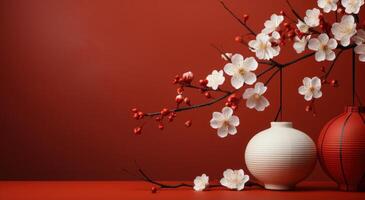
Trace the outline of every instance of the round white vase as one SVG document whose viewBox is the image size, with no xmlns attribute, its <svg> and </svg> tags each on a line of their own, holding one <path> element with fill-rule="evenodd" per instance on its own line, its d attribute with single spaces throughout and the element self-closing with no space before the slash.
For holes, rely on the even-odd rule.
<svg viewBox="0 0 365 200">
<path fill-rule="evenodd" d="M 246 148 L 245 155 L 245 161 L 248 169 L 254 177 L 264 184 L 266 189 L 275 190 L 287 190 L 294 189 L 296 184 L 307 177 L 312 171 L 316 162 L 316 147 L 312 139 L 304 133 L 296 129 L 292 128 L 292 122 L 271 122 L 271 127 L 255 135 L 249 142 Z"/>
</svg>

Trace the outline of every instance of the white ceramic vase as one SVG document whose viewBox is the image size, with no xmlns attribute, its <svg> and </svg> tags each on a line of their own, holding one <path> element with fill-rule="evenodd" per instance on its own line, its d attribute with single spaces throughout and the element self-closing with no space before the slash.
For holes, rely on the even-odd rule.
<svg viewBox="0 0 365 200">
<path fill-rule="evenodd" d="M 266 189 L 275 190 L 289 190 L 294 189 L 296 184 L 307 177 L 312 171 L 316 162 L 316 148 L 312 139 L 304 133 L 296 129 L 292 128 L 292 122 L 271 122 L 271 127 L 255 135 L 249 142 L 246 148 L 245 155 L 245 161 L 248 169 L 254 177 L 264 184 Z"/>
</svg>

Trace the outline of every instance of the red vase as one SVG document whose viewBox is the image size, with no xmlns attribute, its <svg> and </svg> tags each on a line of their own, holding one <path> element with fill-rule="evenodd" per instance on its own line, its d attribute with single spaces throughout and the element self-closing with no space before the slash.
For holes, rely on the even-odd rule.
<svg viewBox="0 0 365 200">
<path fill-rule="evenodd" d="M 365 191 L 365 107 L 350 106 L 345 108 L 345 112 L 329 121 L 322 130 L 317 143 L 319 159 L 321 165 L 324 170 L 334 181 L 338 183 L 340 190 L 349 191 Z"/>
</svg>

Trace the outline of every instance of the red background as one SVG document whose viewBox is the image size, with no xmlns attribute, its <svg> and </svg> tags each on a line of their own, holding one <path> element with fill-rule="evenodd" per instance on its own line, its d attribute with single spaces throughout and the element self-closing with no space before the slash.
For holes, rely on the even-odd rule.
<svg viewBox="0 0 365 200">
<path fill-rule="evenodd" d="M 276 78 L 270 83 L 267 96 L 272 104 L 268 109 L 261 113 L 241 107 L 238 114 L 241 120 L 238 135 L 220 139 L 209 125 L 211 113 L 223 108 L 223 102 L 204 109 L 179 114 L 175 122 L 161 132 L 152 121 L 147 123 L 141 136 L 133 136 L 132 129 L 139 124 L 130 117 L 130 108 L 136 106 L 146 111 L 158 111 L 164 106 L 173 106 L 176 92 L 171 82 L 174 75 L 190 70 L 194 72 L 196 78 L 203 78 L 214 69 L 221 69 L 224 64 L 219 55 L 209 44 L 213 43 L 222 46 L 229 52 L 239 52 L 246 56 L 253 56 L 246 47 L 234 42 L 234 36 L 247 33 L 222 7 L 218 1 L 206 0 L 195 1 L 175 0 L 136 1 L 132 0 L 84 1 L 80 0 L 50 1 L 34 0 L 30 1 L 4 0 L 0 2 L 0 66 L 0 104 L 1 108 L 0 135 L 0 179 L 134 179 L 135 177 L 124 174 L 121 169 L 136 170 L 135 161 L 156 179 L 190 179 L 204 172 L 217 179 L 225 168 L 242 168 L 244 164 L 243 153 L 248 140 L 257 132 L 268 127 L 276 112 L 278 105 L 278 82 Z M 323 87 L 324 96 L 316 104 L 318 115 L 314 117 L 304 111 L 307 102 L 296 92 L 304 76 L 321 75 L 320 66 L 328 66 L 329 62 L 317 63 L 311 58 L 284 69 L 284 120 L 293 121 L 295 127 L 306 132 L 314 139 L 318 137 L 321 127 L 331 118 L 343 111 L 343 107 L 351 102 L 351 52 L 344 52 L 330 77 L 340 80 L 340 87 L 335 89 L 328 86 Z M 245 13 L 250 15 L 249 24 L 256 30 L 261 30 L 264 22 L 273 13 L 282 10 L 289 12 L 284 0 L 274 1 L 226 0 L 227 5 L 241 16 Z M 314 1 L 291 1 L 301 14 L 316 5 Z M 290 45 L 281 51 L 280 61 L 287 61 L 298 56 Z M 364 86 L 360 80 L 365 71 L 364 64 L 358 63 L 358 83 L 360 95 L 364 99 Z M 318 165 L 310 179 L 327 179 Z M 193 103 L 207 101 L 199 95 L 191 95 Z M 184 122 L 192 118 L 193 126 L 189 129 L 184 127 Z M 259 72 L 267 67 L 260 65 Z"/>
</svg>

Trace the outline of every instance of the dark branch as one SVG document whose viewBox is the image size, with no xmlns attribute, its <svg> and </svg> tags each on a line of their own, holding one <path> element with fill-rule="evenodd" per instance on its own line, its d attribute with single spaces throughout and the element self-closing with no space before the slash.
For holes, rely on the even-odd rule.
<svg viewBox="0 0 365 200">
<path fill-rule="evenodd" d="M 327 72 L 320 78 L 324 79 L 327 79 L 333 68 L 336 62 L 344 50 L 341 49 L 337 54 L 336 57 L 332 62 L 330 66 L 329 70 L 327 70 Z"/>
<path fill-rule="evenodd" d="M 289 62 L 283 64 L 283 67 L 287 67 L 288 66 L 296 63 L 311 56 L 315 54 L 315 52 L 314 52 L 307 54 L 303 56 Z"/>
<path fill-rule="evenodd" d="M 298 19 L 303 22 L 304 22 L 304 21 L 293 7 L 289 1 L 290 0 L 286 0 L 287 3 L 291 11 L 296 17 Z"/>
<path fill-rule="evenodd" d="M 252 35 L 256 35 L 256 33 L 244 22 L 237 16 L 236 15 L 236 14 L 227 7 L 223 1 L 220 1 L 220 2 L 224 8 L 226 10 L 242 25 L 247 29 L 245 30 L 248 30 Z"/>
</svg>

